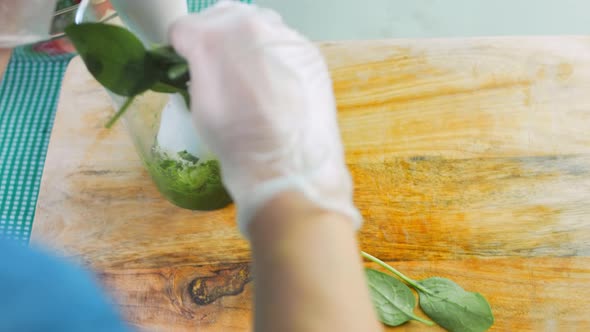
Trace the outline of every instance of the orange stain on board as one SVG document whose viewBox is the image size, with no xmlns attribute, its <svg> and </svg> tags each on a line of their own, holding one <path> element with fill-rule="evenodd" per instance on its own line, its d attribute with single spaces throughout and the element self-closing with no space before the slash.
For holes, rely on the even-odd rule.
<svg viewBox="0 0 590 332">
<path fill-rule="evenodd" d="M 588 316 L 590 267 L 590 226 L 585 219 L 590 213 L 590 143 L 584 133 L 588 130 L 587 111 L 570 112 L 572 105 L 589 105 L 590 60 L 563 51 L 590 46 L 586 39 L 560 39 L 553 49 L 572 70 L 544 56 L 554 40 L 538 43 L 509 38 L 504 42 L 484 41 L 446 42 L 414 41 L 366 42 L 358 44 L 332 43 L 324 48 L 333 73 L 348 161 L 356 184 L 355 201 L 366 220 L 359 236 L 363 249 L 387 261 L 416 280 L 431 276 L 450 277 L 467 290 L 482 292 L 491 302 L 497 321 L 492 331 L 544 331 L 548 325 L 560 331 L 590 331 Z M 239 235 L 234 224 L 235 208 L 209 213 L 195 213 L 174 208 L 160 197 L 136 156 L 136 152 L 122 126 L 115 126 L 111 135 L 103 135 L 97 123 L 108 114 L 109 100 L 102 94 L 75 94 L 77 82 L 90 80 L 79 59 L 73 59 L 66 74 L 39 199 L 32 241 L 45 243 L 79 259 L 101 272 L 101 281 L 114 295 L 130 323 L 146 328 L 185 331 L 251 330 L 252 287 L 242 266 L 251 260 L 248 244 Z M 225 294 L 209 305 L 197 305 L 194 297 L 213 293 Z M 423 326 L 411 323 L 394 329 L 398 331 L 423 331 Z M 535 84 L 530 100 L 535 108 L 525 106 L 530 81 L 551 84 Z M 72 127 L 84 133 L 83 144 L 72 139 Z M 540 144 L 521 144 L 529 131 Z M 103 107 L 94 109 L 85 105 L 94 98 L 104 101 L 90 104 Z M 103 91 L 97 83 L 84 89 Z M 554 114 L 559 115 L 559 121 L 547 121 Z M 85 119 L 79 113 L 94 113 Z M 102 144 L 85 144 L 103 139 Z"/>
</svg>

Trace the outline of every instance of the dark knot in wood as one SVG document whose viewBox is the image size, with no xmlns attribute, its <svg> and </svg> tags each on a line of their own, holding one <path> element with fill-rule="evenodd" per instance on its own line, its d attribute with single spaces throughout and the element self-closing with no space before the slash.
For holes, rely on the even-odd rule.
<svg viewBox="0 0 590 332">
<path fill-rule="evenodd" d="M 196 278 L 189 285 L 189 293 L 194 302 L 199 305 L 207 305 L 213 303 L 218 299 L 225 296 L 234 296 L 243 292 L 245 285 L 252 280 L 249 264 L 240 264 L 228 269 L 224 269 L 217 271 L 215 276 Z"/>
</svg>

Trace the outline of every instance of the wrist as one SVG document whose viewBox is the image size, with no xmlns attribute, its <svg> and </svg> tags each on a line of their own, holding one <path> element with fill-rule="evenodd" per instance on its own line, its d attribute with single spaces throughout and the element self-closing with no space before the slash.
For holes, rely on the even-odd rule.
<svg viewBox="0 0 590 332">
<path fill-rule="evenodd" d="M 333 210 L 323 208 L 308 199 L 303 193 L 290 191 L 277 195 L 261 208 L 250 225 L 250 234 L 253 257 L 253 266 L 256 294 L 256 330 L 267 331 L 297 330 L 306 331 L 344 330 L 349 331 L 375 331 L 379 329 L 373 311 L 364 277 L 354 225 L 348 216 Z"/>
<path fill-rule="evenodd" d="M 247 231 L 252 241 L 272 241 L 287 236 L 292 238 L 303 231 L 325 229 L 324 224 L 331 224 L 326 228 L 331 228 L 333 223 L 338 228 L 350 233 L 354 235 L 356 228 L 350 217 L 337 211 L 326 209 L 308 199 L 303 193 L 295 191 L 286 191 L 279 193 L 262 206 L 252 219 Z"/>
<path fill-rule="evenodd" d="M 298 223 L 302 223 L 301 218 L 309 219 L 312 214 L 314 218 L 335 216 L 351 225 L 354 230 L 358 230 L 362 223 L 362 218 L 352 199 L 352 185 L 347 178 L 342 178 L 337 186 L 324 185 L 315 178 L 303 177 L 287 177 L 268 181 L 251 187 L 249 191 L 234 192 L 234 198 L 238 208 L 238 225 L 242 233 L 250 240 L 250 225 L 257 219 L 270 219 L 279 220 L 283 223 L 294 219 Z M 266 218 L 271 212 L 273 218 Z"/>
</svg>

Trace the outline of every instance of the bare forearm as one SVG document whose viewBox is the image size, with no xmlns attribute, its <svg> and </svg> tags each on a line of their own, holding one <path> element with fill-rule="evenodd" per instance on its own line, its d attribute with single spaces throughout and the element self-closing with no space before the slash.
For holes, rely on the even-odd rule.
<svg viewBox="0 0 590 332">
<path fill-rule="evenodd" d="M 281 195 L 267 205 L 259 214 L 250 229 L 254 258 L 256 298 L 256 331 L 375 331 L 380 329 L 370 301 L 363 272 L 354 230 L 350 221 L 342 215 L 318 209 L 301 195 L 296 193 L 287 193 Z"/>
</svg>

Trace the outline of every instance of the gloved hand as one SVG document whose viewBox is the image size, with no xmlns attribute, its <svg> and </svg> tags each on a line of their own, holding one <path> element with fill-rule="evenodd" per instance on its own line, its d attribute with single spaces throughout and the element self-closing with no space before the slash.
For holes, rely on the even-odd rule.
<svg viewBox="0 0 590 332">
<path fill-rule="evenodd" d="M 259 209 L 277 194 L 286 191 L 299 191 L 320 207 L 348 215 L 357 228 L 361 223 L 361 217 L 352 200 L 352 182 L 344 160 L 344 154 L 337 123 L 335 100 L 330 76 L 320 51 L 309 41 L 285 25 L 278 14 L 270 10 L 237 2 L 223 1 L 201 13 L 184 17 L 175 23 L 171 29 L 171 41 L 176 50 L 188 60 L 191 77 L 190 90 L 194 123 L 203 141 L 220 159 L 223 181 L 237 204 L 239 228 L 248 237 L 248 226 Z"/>
</svg>

